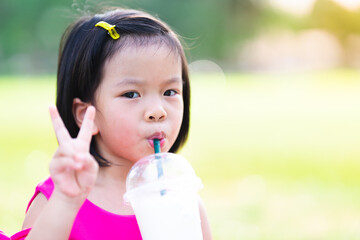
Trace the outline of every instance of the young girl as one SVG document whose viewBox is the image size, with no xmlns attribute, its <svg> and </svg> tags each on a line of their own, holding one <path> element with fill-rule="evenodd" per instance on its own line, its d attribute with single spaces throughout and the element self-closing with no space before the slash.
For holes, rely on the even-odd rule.
<svg viewBox="0 0 360 240">
<path fill-rule="evenodd" d="M 117 9 L 102 14 L 81 18 L 67 29 L 62 38 L 59 57 L 56 107 L 50 107 L 50 113 L 59 146 L 50 164 L 50 177 L 38 185 L 35 193 L 29 204 L 23 226 L 23 231 L 15 235 L 12 239 L 90 239 L 142 239 L 132 208 L 123 202 L 126 176 L 134 163 L 143 157 L 153 153 L 153 139 L 160 139 L 161 152 L 176 152 L 184 143 L 188 135 L 190 90 L 187 63 L 182 47 L 176 35 L 166 24 L 143 12 L 132 10 Z M 203 204 L 199 204 L 204 239 L 212 239 Z"/>
</svg>

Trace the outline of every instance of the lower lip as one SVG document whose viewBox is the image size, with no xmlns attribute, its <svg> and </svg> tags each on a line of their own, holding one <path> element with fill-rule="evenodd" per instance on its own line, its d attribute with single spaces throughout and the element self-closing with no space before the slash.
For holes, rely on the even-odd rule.
<svg viewBox="0 0 360 240">
<path fill-rule="evenodd" d="M 148 139 L 148 141 L 151 147 L 154 148 L 154 139 Z M 161 139 L 160 140 L 160 147 L 162 148 L 163 147 L 165 143 L 165 139 L 163 138 Z"/>
</svg>

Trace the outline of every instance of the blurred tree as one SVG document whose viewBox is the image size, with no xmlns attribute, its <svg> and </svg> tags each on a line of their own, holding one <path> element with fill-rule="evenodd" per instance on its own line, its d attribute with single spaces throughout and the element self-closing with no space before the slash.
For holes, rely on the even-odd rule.
<svg viewBox="0 0 360 240">
<path fill-rule="evenodd" d="M 338 38 L 341 43 L 345 44 L 347 37 L 351 34 L 360 34 L 360 10 L 355 11 L 351 11 L 344 8 L 335 2 L 327 0 L 317 0 L 314 5 L 313 11 L 309 17 L 311 27 L 323 29 L 328 31 L 334 34 Z"/>
<path fill-rule="evenodd" d="M 105 6 L 121 6 L 145 10 L 160 17 L 182 36 L 189 47 L 190 59 L 208 58 L 215 59 L 223 59 L 232 54 L 232 48 L 239 41 L 248 37 L 255 33 L 260 12 L 258 7 L 252 0 L 175 0 L 171 1 L 161 0 L 125 0 L 119 1 L 113 0 L 100 2 L 93 0 L 30 0 L 26 1 L 18 0 L 1 0 L 0 5 L 0 26 L 1 30 L 0 41 L 0 73 L 25 73 L 56 72 L 57 50 L 61 34 L 67 26 L 76 16 L 95 11 Z"/>
<path fill-rule="evenodd" d="M 275 28 L 291 29 L 295 31 L 310 28 L 324 29 L 338 37 L 341 42 L 345 45 L 349 34 L 360 34 L 360 11 L 350 11 L 343 8 L 331 0 L 317 0 L 310 16 L 298 17 L 276 10 L 269 5 L 267 0 L 145 0 L 109 0 L 105 1 L 89 0 L 0 0 L 0 73 L 39 73 L 43 72 L 52 73 L 56 71 L 57 52 L 61 35 L 68 24 L 74 20 L 77 16 L 94 12 L 106 6 L 113 6 L 128 7 L 147 11 L 159 17 L 169 24 L 172 28 L 182 36 L 187 44 L 190 60 L 203 59 L 211 59 L 223 62 L 230 62 L 237 57 L 237 50 L 243 42 L 265 30 Z"/>
<path fill-rule="evenodd" d="M 231 50 L 233 45 L 239 41 L 239 39 L 249 37 L 254 31 L 256 27 L 258 9 L 252 0 L 184 0 L 180 1 L 148 0 L 124 0 L 123 3 L 127 6 L 148 11 L 155 13 L 177 31 L 185 40 L 190 48 L 191 54 L 194 58 L 212 58 L 219 59 L 226 58 Z"/>
<path fill-rule="evenodd" d="M 0 27 L 1 31 L 0 40 L 0 72 L 7 73 L 25 73 L 49 71 L 49 67 L 54 69 L 51 72 L 55 72 L 57 49 L 61 34 L 69 22 L 60 11 L 64 7 L 65 1 L 60 1 L 32 0 L 28 1 L 16 0 L 2 0 L 0 4 Z"/>
</svg>

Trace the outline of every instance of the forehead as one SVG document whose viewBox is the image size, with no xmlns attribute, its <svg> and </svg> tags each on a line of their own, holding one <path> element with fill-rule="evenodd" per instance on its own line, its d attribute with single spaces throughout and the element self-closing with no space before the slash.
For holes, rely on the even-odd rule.
<svg viewBox="0 0 360 240">
<path fill-rule="evenodd" d="M 130 60 L 128 59 L 133 59 L 141 62 L 142 60 L 146 61 L 147 60 L 158 59 L 162 59 L 168 61 L 172 63 L 177 63 L 181 64 L 181 57 L 177 52 L 170 48 L 166 45 L 161 44 L 151 44 L 153 45 L 135 46 L 129 45 L 122 48 L 122 49 L 115 52 L 112 57 L 107 60 L 109 62 L 116 58 L 117 60 L 125 59 Z"/>
<path fill-rule="evenodd" d="M 138 46 L 126 46 L 114 53 L 112 57 L 108 59 L 104 65 L 102 83 L 107 82 L 107 83 L 114 82 L 120 82 L 124 79 L 134 79 L 156 83 L 159 81 L 167 80 L 176 78 L 182 82 L 182 72 L 181 57 L 175 52 L 165 45 L 153 44 L 152 45 Z"/>
<path fill-rule="evenodd" d="M 168 49 L 169 54 L 173 54 L 177 55 L 181 58 L 182 56 L 181 51 L 181 46 L 179 42 L 174 38 L 168 35 L 153 35 L 155 36 L 147 35 L 122 35 L 119 40 L 114 42 L 110 42 L 108 48 L 104 51 L 108 54 L 107 60 L 111 60 L 112 56 L 118 53 L 132 51 L 132 52 L 137 51 L 141 51 L 145 49 L 163 49 L 161 50 Z"/>
</svg>

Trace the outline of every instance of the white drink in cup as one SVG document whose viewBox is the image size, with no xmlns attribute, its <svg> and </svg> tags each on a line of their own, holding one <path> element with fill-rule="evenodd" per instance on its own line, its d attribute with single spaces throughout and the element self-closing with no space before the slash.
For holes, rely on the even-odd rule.
<svg viewBox="0 0 360 240">
<path fill-rule="evenodd" d="M 140 229 L 143 240 L 202 240 L 202 234 L 197 193 L 202 187 L 201 181 L 196 175 L 192 167 L 184 158 L 179 155 L 171 153 L 158 153 L 146 157 L 136 162 L 130 171 L 127 177 L 126 186 L 127 191 L 124 196 L 125 200 L 131 204 L 134 210 Z M 159 170 L 162 172 L 159 176 Z"/>
</svg>

